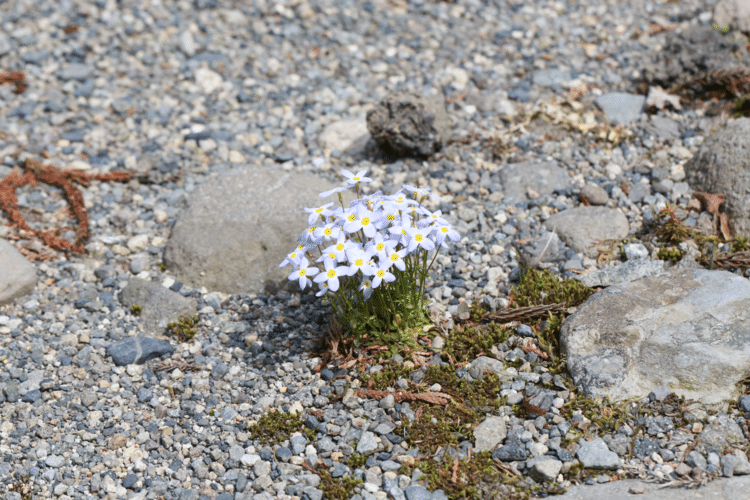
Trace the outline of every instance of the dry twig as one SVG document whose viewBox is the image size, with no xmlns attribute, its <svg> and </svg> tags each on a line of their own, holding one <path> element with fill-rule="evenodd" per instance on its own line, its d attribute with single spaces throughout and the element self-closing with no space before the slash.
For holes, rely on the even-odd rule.
<svg viewBox="0 0 750 500">
<path fill-rule="evenodd" d="M 357 396 L 363 398 L 370 398 L 378 400 L 391 394 L 398 403 L 406 400 L 411 401 L 422 401 L 433 404 L 443 405 L 447 404 L 453 398 L 448 394 L 440 392 L 416 393 L 402 390 L 398 390 L 394 392 L 365 389 L 361 388 L 357 390 Z"/>
<path fill-rule="evenodd" d="M 518 308 L 507 308 L 501 311 L 489 312 L 484 314 L 483 320 L 492 320 L 505 323 L 513 321 L 523 321 L 545 315 L 549 312 L 559 312 L 565 310 L 565 303 L 557 303 L 546 305 L 537 305 Z"/>
</svg>

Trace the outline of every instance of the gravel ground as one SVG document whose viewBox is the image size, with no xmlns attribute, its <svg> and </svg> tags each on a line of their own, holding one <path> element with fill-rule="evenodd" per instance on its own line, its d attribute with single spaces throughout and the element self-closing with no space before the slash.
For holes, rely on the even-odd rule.
<svg viewBox="0 0 750 500">
<path fill-rule="evenodd" d="M 484 293 L 493 307 L 502 307 L 519 264 L 513 242 L 543 236 L 542 224 L 553 212 L 577 205 L 584 186 L 627 215 L 632 235 L 666 201 L 686 205 L 690 196 L 681 167 L 721 119 L 701 107 L 658 111 L 659 121 L 644 113 L 626 127 L 631 136 L 617 146 L 551 118 L 574 91 L 583 88 L 580 103 L 593 111 L 596 97 L 615 91 L 634 93 L 646 64 L 663 43 L 665 33 L 647 34 L 652 24 L 687 30 L 711 23 L 710 8 L 705 2 L 580 1 L 576 2 L 299 1 L 232 2 L 216 0 L 133 2 L 97 1 L 7 1 L 0 4 L 0 70 L 24 70 L 29 89 L 16 95 L 11 85 L 0 86 L 0 179 L 25 157 L 61 167 L 104 173 L 128 168 L 141 173 L 129 183 L 99 182 L 83 189 L 92 234 L 85 256 L 59 254 L 35 263 L 40 282 L 32 293 L 0 309 L 0 488 L 26 484 L 34 498 L 214 498 L 219 499 L 322 498 L 321 476 L 309 470 L 328 466 L 332 476 L 362 479 L 351 498 L 441 499 L 447 494 L 418 486 L 419 472 L 403 475 L 398 468 L 420 453 L 392 431 L 403 421 L 416 417 L 410 404 L 356 398 L 335 371 L 314 371 L 321 361 L 311 350 L 323 332 L 327 312 L 311 294 L 224 295 L 183 285 L 157 267 L 171 227 L 186 199 L 208 174 L 246 164 L 268 164 L 290 171 L 312 171 L 337 182 L 339 168 L 367 169 L 374 189 L 394 192 L 403 182 L 430 187 L 446 195 L 438 205 L 465 238 L 439 257 L 428 289 L 434 311 L 448 318 L 462 300 Z M 453 138 L 434 158 L 386 162 L 370 145 L 353 153 L 318 145 L 325 126 L 342 119 L 360 119 L 379 100 L 400 88 L 448 98 Z M 529 485 L 545 468 L 532 460 L 548 456 L 560 464 L 553 481 L 581 460 L 560 444 L 573 428 L 586 429 L 582 414 L 566 420 L 560 410 L 571 395 L 564 383 L 555 385 L 543 365 L 521 351 L 530 369 L 500 387 L 509 404 L 497 411 L 522 458 L 504 457 Z M 107 345 L 140 332 L 139 320 L 116 299 L 132 275 L 155 280 L 197 301 L 200 321 L 195 339 L 179 344 L 169 360 L 117 368 L 107 354 Z M 653 416 L 637 424 L 648 426 L 638 453 L 587 482 L 602 482 L 629 472 L 670 479 L 676 454 L 686 467 L 715 472 L 723 465 L 718 453 L 692 453 L 671 417 Z M 500 164 L 554 160 L 568 172 L 569 184 L 548 194 L 511 197 L 500 191 Z M 65 202 L 57 188 L 40 185 L 19 189 L 19 204 L 33 228 L 63 226 Z M 309 431 L 266 446 L 252 434 L 253 425 L 272 408 L 301 415 Z M 566 275 L 607 265 L 565 248 L 542 267 Z M 512 403 L 549 392 L 548 416 L 528 419 L 514 414 Z M 705 425 L 738 426 L 738 413 L 712 415 L 696 408 L 688 419 L 694 433 Z M 634 427 L 623 424 L 604 441 L 619 456 Z M 29 243 L 5 225 L 0 235 L 28 248 Z M 367 455 L 364 465 L 347 467 L 344 457 Z M 26 498 L 19 487 L 4 498 Z"/>
</svg>

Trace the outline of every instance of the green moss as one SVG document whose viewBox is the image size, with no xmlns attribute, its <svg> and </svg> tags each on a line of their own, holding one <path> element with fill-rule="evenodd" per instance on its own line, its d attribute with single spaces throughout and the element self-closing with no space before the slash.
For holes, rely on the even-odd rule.
<svg viewBox="0 0 750 500">
<path fill-rule="evenodd" d="M 577 306 L 588 298 L 593 292 L 592 288 L 587 287 L 577 280 L 569 279 L 561 280 L 556 276 L 548 271 L 539 271 L 531 268 L 522 277 L 517 287 L 511 293 L 509 297 L 512 306 L 519 307 L 564 303 L 566 307 Z"/>
<path fill-rule="evenodd" d="M 304 432 L 303 430 L 304 435 L 309 439 L 307 440 L 314 441 L 316 438 L 316 434 L 315 430 L 309 428 L 305 428 Z"/>
<path fill-rule="evenodd" d="M 330 500 L 349 500 L 351 497 L 356 486 L 363 482 L 350 476 L 345 476 L 338 478 L 333 478 L 329 472 L 323 469 L 318 472 L 321 480 L 318 488 L 324 492 L 323 498 Z"/>
<path fill-rule="evenodd" d="M 675 247 L 664 247 L 658 250 L 658 258 L 662 260 L 671 262 L 675 263 L 681 260 L 684 256 L 685 252 Z"/>
<path fill-rule="evenodd" d="M 158 265 L 161 271 L 164 272 L 167 270 L 167 266 L 163 262 L 159 262 Z"/>
<path fill-rule="evenodd" d="M 450 335 L 446 338 L 446 343 L 443 351 L 444 355 L 449 355 L 457 362 L 466 360 L 470 361 L 474 359 L 482 353 L 489 354 L 492 347 L 493 346 L 506 341 L 513 332 L 509 329 L 498 325 L 493 322 L 488 325 L 466 325 L 458 327 L 452 331 Z"/>
<path fill-rule="evenodd" d="M 367 457 L 363 455 L 357 454 L 353 454 L 347 458 L 347 464 L 352 470 L 363 467 L 367 461 Z"/>
<path fill-rule="evenodd" d="M 275 410 L 271 410 L 260 418 L 258 422 L 249 428 L 251 435 L 254 439 L 258 439 L 264 444 L 274 444 L 289 439 L 292 434 L 296 432 L 303 432 L 304 426 L 300 418 L 297 414 L 282 413 Z"/>
<path fill-rule="evenodd" d="M 197 331 L 195 327 L 199 320 L 199 317 L 180 317 L 177 322 L 172 322 L 167 325 L 167 330 L 174 335 L 181 341 L 187 341 L 193 338 Z"/>
<path fill-rule="evenodd" d="M 142 311 L 142 307 L 141 305 L 133 304 L 131 306 L 131 314 L 135 315 L 136 316 L 140 316 L 140 315 Z"/>
<path fill-rule="evenodd" d="M 362 374 L 360 378 L 364 387 L 374 390 L 386 390 L 395 387 L 396 383 L 399 378 L 403 378 L 408 379 L 413 370 L 402 365 L 384 367 L 381 371 L 371 374 Z"/>
</svg>

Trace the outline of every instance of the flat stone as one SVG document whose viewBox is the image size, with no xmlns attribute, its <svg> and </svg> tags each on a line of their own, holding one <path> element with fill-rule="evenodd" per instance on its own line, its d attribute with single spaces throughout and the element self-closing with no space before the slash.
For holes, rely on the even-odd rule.
<svg viewBox="0 0 750 500">
<path fill-rule="evenodd" d="M 129 311 L 133 305 L 141 306 L 142 310 L 139 316 L 139 320 L 143 326 L 146 334 L 159 335 L 163 333 L 169 323 L 176 321 L 183 317 L 195 317 L 197 309 L 197 301 L 193 298 L 187 298 L 176 292 L 172 291 L 153 281 L 146 281 L 132 276 L 128 282 L 127 286 L 123 288 L 119 295 L 121 302 Z"/>
<path fill-rule="evenodd" d="M 569 70 L 559 69 L 544 69 L 535 71 L 532 77 L 532 81 L 534 85 L 538 85 L 546 87 L 564 86 L 574 79 L 573 73 Z"/>
<path fill-rule="evenodd" d="M 576 455 L 585 468 L 605 470 L 614 470 L 621 466 L 621 461 L 617 454 L 609 449 L 604 441 L 600 437 L 591 441 L 579 440 L 580 447 L 577 451 Z"/>
<path fill-rule="evenodd" d="M 187 206 L 176 221 L 164 252 L 164 261 L 180 281 L 228 293 L 255 293 L 274 292 L 290 283 L 298 288 L 298 283 L 286 280 L 292 267 L 278 268 L 284 257 L 295 249 L 298 237 L 308 226 L 304 207 L 318 207 L 330 201 L 319 197 L 319 193 L 332 189 L 334 185 L 311 174 L 290 173 L 268 167 L 248 166 L 227 170 L 201 184 L 190 198 Z M 346 192 L 345 203 L 355 196 Z"/>
<path fill-rule="evenodd" d="M 746 35 L 750 35 L 750 3 L 745 0 L 718 0 L 714 7 L 713 14 L 713 22 L 720 30 L 729 29 L 738 29 Z"/>
<path fill-rule="evenodd" d="M 348 119 L 338 121 L 328 124 L 320 134 L 318 138 L 318 142 L 320 146 L 331 150 L 336 149 L 348 154 L 356 154 L 364 150 L 370 136 L 367 126 L 366 119 Z"/>
<path fill-rule="evenodd" d="M 747 279 L 725 271 L 710 271 L 702 269 L 681 269 L 627 283 L 621 283 L 596 293 L 580 306 L 563 324 L 561 331 L 561 346 L 568 359 L 568 368 L 575 382 L 589 396 L 607 397 L 614 401 L 643 397 L 661 385 L 665 385 L 678 394 L 712 405 L 737 397 L 737 386 L 750 370 L 750 308 L 750 283 Z"/>
<path fill-rule="evenodd" d="M 571 179 L 566 168 L 561 167 L 554 161 L 541 162 L 537 161 L 524 162 L 507 164 L 499 171 L 499 177 L 503 187 L 503 193 L 518 200 L 525 200 L 528 190 L 533 191 L 543 196 L 552 194 L 555 190 L 568 188 Z"/>
<path fill-rule="evenodd" d="M 585 199 L 587 201 L 592 205 L 605 205 L 610 199 L 608 194 L 605 189 L 595 184 L 586 184 L 581 190 L 580 194 L 581 200 Z"/>
<path fill-rule="evenodd" d="M 561 461 L 553 459 L 533 459 L 534 461 L 531 467 L 530 476 L 538 482 L 554 482 L 561 470 L 563 465 Z M 530 464 L 528 464 L 531 460 L 527 462 L 527 466 Z"/>
<path fill-rule="evenodd" d="M 0 239 L 0 260 L 3 264 L 0 268 L 0 305 L 6 304 L 33 291 L 37 281 L 36 267 L 31 263 L 10 243 L 3 239 Z"/>
<path fill-rule="evenodd" d="M 750 474 L 750 462 L 749 462 L 746 454 L 741 450 L 736 449 L 731 453 L 724 455 L 721 459 L 721 466 L 722 474 L 726 477 L 732 477 L 735 475 L 746 475 Z"/>
<path fill-rule="evenodd" d="M 70 63 L 63 67 L 58 73 L 58 77 L 63 80 L 75 80 L 84 81 L 94 74 L 94 67 L 90 65 L 82 63 Z"/>
<path fill-rule="evenodd" d="M 720 416 L 713 422 L 704 428 L 703 432 L 700 434 L 701 442 L 696 446 L 695 451 L 702 453 L 714 452 L 721 453 L 728 447 L 740 444 L 744 439 L 743 433 L 739 425 L 732 419 L 725 416 Z"/>
<path fill-rule="evenodd" d="M 366 431 L 362 433 L 356 448 L 356 452 L 363 455 L 367 455 L 371 454 L 377 450 L 378 444 L 378 439 L 375 434 L 369 431 Z"/>
<path fill-rule="evenodd" d="M 475 440 L 474 450 L 478 451 L 491 451 L 499 444 L 503 442 L 507 434 L 507 428 L 503 417 L 492 416 L 485 419 L 473 429 L 473 433 Z"/>
<path fill-rule="evenodd" d="M 642 259 L 630 260 L 615 266 L 594 271 L 581 275 L 574 275 L 573 278 L 581 282 L 588 287 L 605 287 L 620 283 L 632 282 L 639 279 L 664 273 L 664 261 L 657 260 L 653 261 Z"/>
<path fill-rule="evenodd" d="M 597 257 L 598 253 L 596 246 L 597 242 L 602 242 L 606 240 L 621 240 L 627 237 L 629 229 L 629 223 L 624 214 L 618 210 L 604 207 L 583 206 L 565 210 L 551 216 L 544 224 L 548 230 L 555 231 L 565 244 L 577 252 L 591 258 Z"/>
<path fill-rule="evenodd" d="M 705 485 L 695 489 L 679 488 L 664 488 L 659 482 L 647 482 L 637 479 L 629 479 L 609 482 L 592 486 L 576 485 L 569 487 L 564 494 L 554 496 L 555 500 L 633 500 L 639 498 L 645 500 L 676 500 L 737 499 L 746 498 L 748 489 L 750 485 L 750 476 L 728 478 L 723 478 L 710 481 Z M 634 488 L 642 493 L 635 496 L 628 491 Z"/>
<path fill-rule="evenodd" d="M 707 137 L 696 153 L 684 166 L 687 183 L 696 191 L 720 194 L 724 196 L 723 208 L 737 234 L 745 236 L 750 235 L 750 145 L 746 139 L 750 134 L 750 118 L 742 118 L 734 120 L 729 120 L 724 128 Z"/>
<path fill-rule="evenodd" d="M 143 364 L 151 360 L 159 357 L 171 355 L 175 350 L 173 346 L 167 341 L 148 337 L 129 337 L 108 346 L 107 351 L 116 366 L 122 366 L 132 364 Z"/>
<path fill-rule="evenodd" d="M 642 95 L 638 95 L 619 92 L 613 92 L 602 95 L 595 100 L 596 105 L 606 114 L 608 121 L 614 125 L 626 124 L 639 119 L 644 107 L 646 97 Z"/>
<path fill-rule="evenodd" d="M 511 381 L 517 374 L 516 368 L 508 368 L 502 361 L 486 356 L 480 356 L 470 363 L 467 367 L 468 372 L 474 379 L 479 379 L 483 376 L 484 372 L 488 370 L 497 374 L 501 382 Z"/>
</svg>

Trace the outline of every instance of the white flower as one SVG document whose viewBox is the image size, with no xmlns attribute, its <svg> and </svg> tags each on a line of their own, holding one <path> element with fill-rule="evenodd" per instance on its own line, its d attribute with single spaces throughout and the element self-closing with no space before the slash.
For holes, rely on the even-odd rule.
<svg viewBox="0 0 750 500">
<path fill-rule="evenodd" d="M 299 244 L 295 250 L 287 255 L 285 259 L 281 263 L 278 267 L 284 267 L 291 263 L 294 267 L 298 266 L 301 259 L 308 248 L 305 244 Z"/>
<path fill-rule="evenodd" d="M 327 293 L 329 289 L 329 286 L 327 282 L 319 283 L 320 291 L 316 293 L 316 296 L 319 297 Z"/>
<path fill-rule="evenodd" d="M 322 243 L 322 237 L 316 237 L 315 234 L 317 227 L 315 226 L 311 226 L 301 234 L 297 239 L 298 242 L 305 245 L 309 247 L 315 248 Z"/>
<path fill-rule="evenodd" d="M 427 209 L 423 207 L 420 207 L 422 214 L 427 216 L 426 218 L 420 221 L 420 227 L 424 227 L 429 224 L 450 225 L 448 221 L 441 217 L 443 211 L 439 210 L 432 212 Z"/>
<path fill-rule="evenodd" d="M 335 203 L 331 202 L 317 208 L 305 208 L 303 209 L 311 215 L 308 218 L 308 224 L 312 226 L 319 221 L 325 221 L 325 218 L 333 213 L 329 208 L 331 206 Z"/>
<path fill-rule="evenodd" d="M 368 253 L 360 249 L 354 249 L 347 251 L 347 257 L 350 265 L 348 269 L 348 275 L 352 276 L 358 272 L 356 271 L 362 271 L 363 275 L 372 275 L 374 271 L 369 262 L 370 256 Z"/>
<path fill-rule="evenodd" d="M 397 241 L 389 240 L 384 239 L 382 233 L 378 232 L 372 240 L 366 244 L 365 248 L 370 254 L 378 257 L 381 262 L 387 259 L 387 253 L 395 248 Z"/>
<path fill-rule="evenodd" d="M 382 281 L 391 282 L 395 281 L 395 276 L 388 271 L 388 267 L 383 263 L 376 271 L 372 283 L 373 288 L 377 288 L 381 283 Z"/>
<path fill-rule="evenodd" d="M 361 229 L 368 238 L 373 238 L 377 230 L 373 222 L 374 214 L 363 205 L 356 205 L 347 216 L 344 225 L 344 230 L 349 234 L 357 232 Z"/>
<path fill-rule="evenodd" d="M 352 174 L 348 169 L 342 169 L 341 172 L 343 176 L 347 178 L 348 181 L 353 182 L 372 182 L 373 180 L 367 177 L 363 177 L 367 172 L 367 170 L 361 170 L 356 174 Z"/>
<path fill-rule="evenodd" d="M 365 278 L 361 282 L 359 289 L 363 294 L 365 300 L 369 299 L 373 292 L 372 281 L 367 277 L 362 277 Z"/>
<path fill-rule="evenodd" d="M 338 290 L 340 284 L 339 281 L 339 277 L 346 276 L 348 268 L 345 266 L 334 266 L 334 261 L 327 257 L 324 261 L 325 271 L 320 273 L 314 280 L 317 283 L 321 283 L 326 282 L 330 290 L 334 292 Z"/>
<path fill-rule="evenodd" d="M 323 262 L 326 258 L 330 258 L 338 262 L 342 262 L 346 260 L 346 251 L 356 245 L 350 241 L 346 239 L 345 234 L 341 231 L 337 238 L 337 243 L 328 247 L 323 251 L 323 255 L 316 262 Z"/>
<path fill-rule="evenodd" d="M 393 195 L 385 198 L 392 203 L 400 210 L 406 210 L 411 205 L 419 205 L 416 201 L 407 197 L 404 194 L 398 193 Z"/>
<path fill-rule="evenodd" d="M 445 241 L 446 237 L 453 241 L 460 241 L 460 236 L 458 232 L 454 230 L 449 226 L 439 226 L 435 231 L 435 243 L 440 246 L 446 246 Z"/>
<path fill-rule="evenodd" d="M 409 185 L 403 184 L 402 188 L 412 192 L 416 195 L 424 197 L 429 196 L 439 201 L 441 198 L 438 196 L 431 193 L 431 188 L 417 188 Z"/>
<path fill-rule="evenodd" d="M 308 269 L 308 260 L 304 257 L 302 257 L 297 268 L 289 275 L 288 280 L 299 280 L 300 287 L 303 289 L 310 283 L 309 276 L 313 276 L 319 273 L 319 269 L 313 267 Z"/>
<path fill-rule="evenodd" d="M 341 230 L 341 228 L 337 226 L 338 222 L 331 222 L 321 226 L 316 227 L 313 233 L 313 237 L 317 239 L 321 239 L 327 241 L 336 238 Z"/>
<path fill-rule="evenodd" d="M 383 264 L 387 264 L 387 269 L 394 265 L 401 271 L 405 271 L 405 263 L 403 259 L 407 252 L 407 248 L 402 248 L 401 250 L 395 251 L 389 251 L 387 261 Z"/>
<path fill-rule="evenodd" d="M 333 194 L 340 193 L 348 190 L 356 186 L 354 184 L 350 184 L 345 186 L 339 187 L 333 189 L 319 194 L 320 197 L 325 198 Z"/>
<path fill-rule="evenodd" d="M 420 247 L 427 251 L 431 251 L 435 248 L 435 244 L 429 237 L 431 230 L 428 228 L 406 228 L 405 231 L 410 236 L 408 248 L 409 252 L 413 252 L 419 247 Z"/>
</svg>

